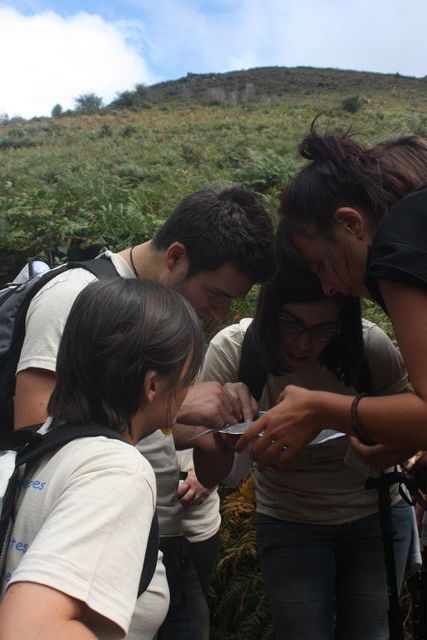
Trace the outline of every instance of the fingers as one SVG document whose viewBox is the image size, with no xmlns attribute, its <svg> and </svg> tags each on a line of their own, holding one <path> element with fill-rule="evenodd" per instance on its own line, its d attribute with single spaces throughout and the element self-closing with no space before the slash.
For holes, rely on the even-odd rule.
<svg viewBox="0 0 427 640">
<path fill-rule="evenodd" d="M 187 481 L 180 482 L 177 492 L 177 494 L 183 506 L 186 507 L 193 505 L 203 504 L 204 500 L 211 494 L 212 490 L 205 487 L 198 482 L 190 485 Z"/>
<path fill-rule="evenodd" d="M 259 406 L 257 401 L 251 396 L 250 395 L 250 399 L 252 411 L 252 418 L 251 418 L 252 420 L 254 416 L 258 415 L 259 411 Z"/>
<path fill-rule="evenodd" d="M 238 383 L 226 383 L 224 386 L 224 394 L 229 399 L 233 406 L 234 417 L 238 420 L 237 421 L 243 418 L 246 421 L 251 421 L 254 416 L 258 414 L 258 404 L 251 394 L 246 384 L 240 382 Z"/>
<path fill-rule="evenodd" d="M 235 448 L 236 452 L 240 452 L 244 450 L 250 443 L 262 433 L 267 426 L 269 421 L 268 414 L 266 414 L 253 422 L 252 426 L 247 429 L 244 434 L 241 435 L 236 444 Z"/>
</svg>

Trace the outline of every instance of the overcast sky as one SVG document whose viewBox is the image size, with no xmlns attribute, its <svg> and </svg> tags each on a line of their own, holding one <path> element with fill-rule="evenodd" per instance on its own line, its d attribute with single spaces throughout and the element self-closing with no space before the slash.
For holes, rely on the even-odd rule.
<svg viewBox="0 0 427 640">
<path fill-rule="evenodd" d="M 48 114 L 57 102 L 65 108 L 74 108 L 74 97 L 93 91 L 108 103 L 120 92 L 142 82 L 147 84 L 180 77 L 188 73 L 220 72 L 262 66 L 310 66 L 375 71 L 422 77 L 427 75 L 427 0 L 109 0 L 26 0 L 11 2 L 0 2 L 0 114 L 31 116 Z"/>
</svg>

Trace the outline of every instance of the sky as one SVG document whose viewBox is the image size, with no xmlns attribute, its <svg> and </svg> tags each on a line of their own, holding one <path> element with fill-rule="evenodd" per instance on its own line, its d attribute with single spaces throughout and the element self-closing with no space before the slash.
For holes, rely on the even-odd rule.
<svg viewBox="0 0 427 640">
<path fill-rule="evenodd" d="M 266 66 L 308 66 L 373 71 L 423 77 L 427 75 L 427 4 L 425 0 L 282 0 L 66 0 L 0 0 L 0 115 L 29 117 L 49 114 L 57 102 L 65 109 L 74 108 L 76 96 L 95 92 L 107 104 L 120 92 L 132 88 L 138 83 L 151 84 L 184 76 L 189 72 L 196 73 L 220 72 Z"/>
</svg>

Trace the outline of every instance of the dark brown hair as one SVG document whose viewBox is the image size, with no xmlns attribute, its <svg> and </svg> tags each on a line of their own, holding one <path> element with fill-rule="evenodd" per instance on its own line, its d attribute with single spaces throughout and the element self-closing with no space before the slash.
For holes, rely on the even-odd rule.
<svg viewBox="0 0 427 640">
<path fill-rule="evenodd" d="M 191 277 L 202 271 L 213 271 L 228 262 L 234 263 L 238 270 L 254 282 L 261 283 L 271 277 L 275 269 L 274 250 L 274 236 L 272 223 L 269 214 L 261 201 L 255 194 L 241 185 L 235 185 L 227 187 L 211 187 L 189 195 L 180 202 L 153 239 L 153 246 L 159 250 L 164 250 L 174 242 L 179 241 L 185 246 L 190 265 L 187 277 Z"/>
<path fill-rule="evenodd" d="M 64 329 L 57 357 L 56 384 L 48 406 L 49 415 L 53 418 L 52 426 L 63 422 L 75 424 L 98 422 L 120 432 L 131 427 L 131 419 L 140 407 L 142 389 L 147 371 L 153 370 L 169 379 L 171 395 L 178 384 L 191 384 L 201 366 L 203 351 L 203 338 L 199 322 L 192 307 L 178 294 L 170 289 L 147 280 L 118 278 L 110 281 L 97 281 L 88 285 L 77 297 L 72 307 Z M 179 381 L 186 359 L 190 359 L 185 379 Z"/>
<path fill-rule="evenodd" d="M 356 207 L 365 215 L 373 230 L 394 204 L 411 191 L 427 183 L 427 171 L 419 173 L 419 160 L 416 171 L 407 153 L 407 163 L 398 158 L 397 147 L 408 146 L 408 138 L 389 142 L 385 141 L 369 150 L 349 133 L 328 133 L 321 135 L 315 129 L 313 124 L 310 132 L 303 140 L 299 147 L 300 156 L 310 161 L 309 165 L 302 169 L 287 189 L 283 192 L 281 200 L 281 212 L 287 219 L 292 229 L 313 236 L 330 237 L 334 224 L 336 209 L 346 206 Z"/>
</svg>

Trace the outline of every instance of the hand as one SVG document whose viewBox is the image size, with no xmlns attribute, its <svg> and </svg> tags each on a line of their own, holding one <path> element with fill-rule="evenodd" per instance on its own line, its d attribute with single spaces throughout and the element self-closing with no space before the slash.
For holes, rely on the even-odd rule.
<svg viewBox="0 0 427 640">
<path fill-rule="evenodd" d="M 240 418 L 239 412 L 236 405 L 224 391 L 223 385 L 217 382 L 198 382 L 191 387 L 179 411 L 175 422 L 190 425 L 202 425 L 208 427 L 218 427 L 228 424 L 236 424 Z"/>
<path fill-rule="evenodd" d="M 240 419 L 242 418 L 246 421 L 251 421 L 259 412 L 258 404 L 251 394 L 247 385 L 241 382 L 236 383 L 225 383 L 223 387 L 224 394 L 227 396 L 232 404 L 233 410 L 233 414 Z"/>
<path fill-rule="evenodd" d="M 422 493 L 427 493 L 427 453 L 422 453 L 422 454 L 415 456 L 413 460 L 410 461 L 408 465 L 405 465 L 405 470 L 409 473 L 415 478 L 417 486 Z"/>
<path fill-rule="evenodd" d="M 280 467 L 284 467 L 289 460 L 293 458 L 298 451 L 309 443 L 323 428 L 316 410 L 315 402 L 316 392 L 291 385 L 288 385 L 282 393 L 278 404 L 255 422 L 239 439 L 236 446 L 236 451 L 240 452 L 253 441 L 251 456 L 257 463 L 260 470 L 271 464 L 275 464 Z"/>
<path fill-rule="evenodd" d="M 199 482 L 195 474 L 194 469 L 190 469 L 187 474 L 187 478 L 179 484 L 177 494 L 180 499 L 181 503 L 184 507 L 200 504 L 213 492 L 213 488 L 207 488 Z"/>
<path fill-rule="evenodd" d="M 373 470 L 380 470 L 402 463 L 412 456 L 414 450 L 408 451 L 403 451 L 400 449 L 381 444 L 370 446 L 363 444 L 354 436 L 350 436 L 350 440 L 352 448 L 357 455 Z"/>
<path fill-rule="evenodd" d="M 198 438 L 191 443 L 191 447 L 195 450 L 197 449 L 206 453 L 212 454 L 223 454 L 231 451 L 234 452 L 238 439 L 235 435 L 217 432 L 212 432 L 204 436 Z"/>
</svg>

